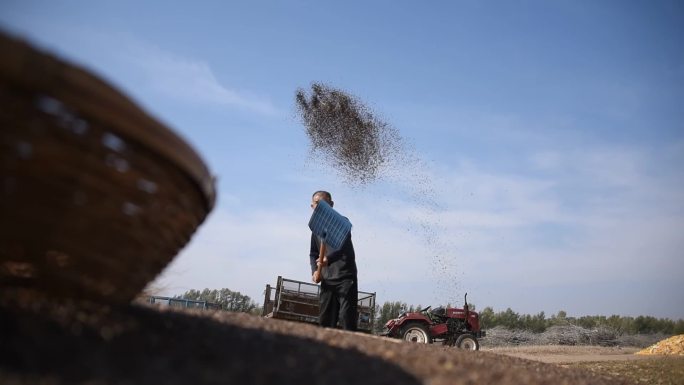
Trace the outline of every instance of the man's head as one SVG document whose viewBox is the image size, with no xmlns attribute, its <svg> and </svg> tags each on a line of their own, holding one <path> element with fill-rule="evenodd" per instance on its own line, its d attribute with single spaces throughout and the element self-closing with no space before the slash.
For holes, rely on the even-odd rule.
<svg viewBox="0 0 684 385">
<path fill-rule="evenodd" d="M 332 208 L 334 204 L 332 200 L 331 194 L 329 192 L 320 190 L 313 193 L 312 197 L 312 201 L 311 205 L 312 209 L 315 209 L 318 204 L 319 201 L 322 200 L 326 201 Z"/>
</svg>

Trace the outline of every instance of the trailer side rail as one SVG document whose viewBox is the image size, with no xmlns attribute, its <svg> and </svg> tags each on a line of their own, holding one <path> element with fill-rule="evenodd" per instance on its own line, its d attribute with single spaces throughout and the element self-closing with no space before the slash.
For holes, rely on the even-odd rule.
<svg viewBox="0 0 684 385">
<path fill-rule="evenodd" d="M 292 320 L 318 324 L 320 286 L 316 284 L 284 278 L 279 276 L 275 287 L 266 284 L 264 304 L 262 316 L 268 317 Z M 358 326 L 359 330 L 371 332 L 375 309 L 375 293 L 358 291 L 358 311 L 359 315 Z"/>
</svg>

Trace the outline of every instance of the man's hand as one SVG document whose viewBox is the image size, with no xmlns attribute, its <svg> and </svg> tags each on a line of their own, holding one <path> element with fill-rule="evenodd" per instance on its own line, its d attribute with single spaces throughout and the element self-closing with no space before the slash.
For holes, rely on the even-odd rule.
<svg viewBox="0 0 684 385">
<path fill-rule="evenodd" d="M 317 268 L 312 277 L 312 281 L 315 283 L 319 283 L 321 280 L 321 268 L 327 266 L 328 264 L 327 256 L 323 255 L 324 256 L 320 257 L 316 260 Z"/>
<path fill-rule="evenodd" d="M 321 262 L 321 257 L 320 257 L 316 260 L 317 266 L 321 266 L 324 267 L 328 265 L 328 261 L 327 256 L 323 256 Z"/>
</svg>

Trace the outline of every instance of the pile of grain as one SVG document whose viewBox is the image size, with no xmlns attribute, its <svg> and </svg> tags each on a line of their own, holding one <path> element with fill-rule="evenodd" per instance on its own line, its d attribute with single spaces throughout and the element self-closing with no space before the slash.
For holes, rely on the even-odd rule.
<svg viewBox="0 0 684 385">
<path fill-rule="evenodd" d="M 680 335 L 677 335 L 661 341 L 640 351 L 634 354 L 643 355 L 684 355 L 684 334 Z"/>
<path fill-rule="evenodd" d="M 28 302 L 21 290 L 0 290 L 0 385 L 67 384 L 163 384 L 174 385 L 197 384 L 315 384 L 414 385 L 519 384 L 626 385 L 627 381 L 594 376 L 589 372 L 485 352 L 474 352 L 437 345 L 409 344 L 385 338 L 238 313 L 148 307 L 141 305 L 112 306 L 76 300 L 37 300 Z"/>
</svg>

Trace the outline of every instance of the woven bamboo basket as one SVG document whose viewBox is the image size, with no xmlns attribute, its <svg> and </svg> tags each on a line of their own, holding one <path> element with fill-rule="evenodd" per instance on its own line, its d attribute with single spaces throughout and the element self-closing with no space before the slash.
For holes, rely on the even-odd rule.
<svg viewBox="0 0 684 385">
<path fill-rule="evenodd" d="M 117 303 L 128 302 L 153 280 L 185 245 L 213 207 L 215 198 L 214 179 L 197 153 L 169 129 L 148 115 L 122 94 L 91 73 L 34 48 L 22 41 L 0 34 L 0 116 L 0 288 L 24 287 L 49 296 L 89 298 Z"/>
</svg>

